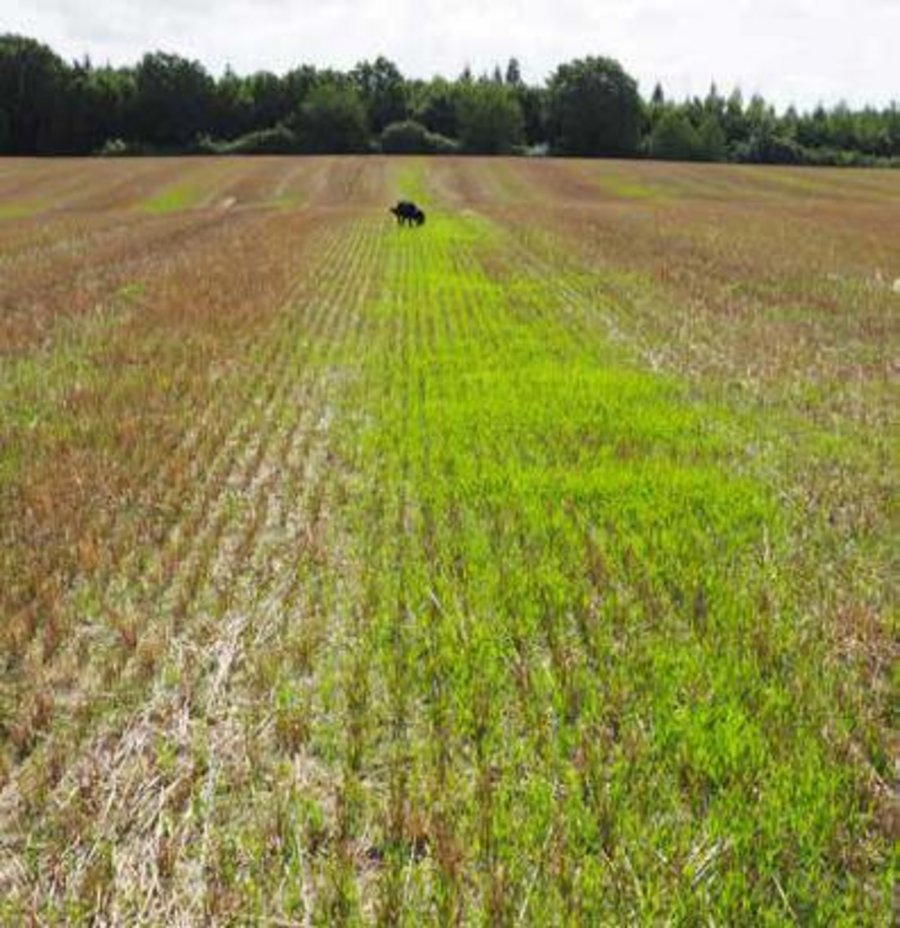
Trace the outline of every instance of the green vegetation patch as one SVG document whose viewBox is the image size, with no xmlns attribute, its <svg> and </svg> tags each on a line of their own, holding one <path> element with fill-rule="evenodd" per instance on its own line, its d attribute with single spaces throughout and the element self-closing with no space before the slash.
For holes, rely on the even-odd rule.
<svg viewBox="0 0 900 928">
<path fill-rule="evenodd" d="M 275 197 L 269 198 L 263 201 L 264 205 L 277 209 L 286 210 L 292 210 L 297 209 L 305 205 L 307 198 L 300 194 L 282 194 Z"/>
<path fill-rule="evenodd" d="M 618 197 L 631 200 L 641 200 L 661 202 L 672 198 L 672 190 L 661 191 L 658 187 L 645 184 L 633 179 L 614 174 L 605 173 L 597 178 L 603 189 Z"/>
<path fill-rule="evenodd" d="M 846 866 L 867 825 L 862 783 L 851 767 L 833 757 L 822 731 L 846 722 L 831 717 L 834 681 L 822 672 L 823 647 L 781 567 L 788 521 L 773 490 L 752 472 L 737 425 L 724 411 L 696 400 L 681 383 L 646 373 L 609 345 L 600 316 L 567 307 L 564 277 L 539 277 L 523 265 L 519 281 L 499 282 L 494 262 L 503 243 L 492 228 L 475 220 L 437 218 L 420 234 L 390 230 L 385 240 L 383 291 L 369 311 L 360 379 L 348 400 L 342 442 L 356 474 L 348 504 L 363 602 L 346 671 L 343 785 L 338 800 L 349 836 L 368 836 L 380 861 L 381 910 L 387 921 L 477 913 L 489 922 L 611 924 L 656 922 L 772 924 L 795 920 L 826 924 L 875 911 L 880 897 L 855 880 Z M 353 862 L 339 861 L 334 904 L 353 910 Z"/>
<path fill-rule="evenodd" d="M 6 203 L 0 203 L 0 220 L 11 220 L 25 218 L 35 215 L 41 211 L 41 207 L 33 203 L 8 202 Z"/>
<path fill-rule="evenodd" d="M 140 208 L 144 211 L 156 214 L 163 214 L 188 209 L 197 205 L 203 200 L 204 192 L 193 184 L 187 183 L 180 183 L 168 187 L 153 196 L 142 201 Z"/>
<path fill-rule="evenodd" d="M 52 347 L 37 353 L 0 361 L 0 409 L 4 410 L 0 430 L 0 488 L 13 482 L 37 451 L 64 444 L 94 448 L 110 440 L 110 435 L 88 425 L 86 417 L 77 414 L 79 403 L 94 403 L 100 394 L 101 366 L 98 360 L 109 337 L 124 322 L 125 314 L 142 292 L 141 283 L 132 283 L 119 290 L 87 316 L 61 320 L 54 334 Z"/>
<path fill-rule="evenodd" d="M 425 178 L 425 162 L 421 159 L 405 158 L 399 167 L 393 169 L 393 183 L 398 193 L 398 199 L 412 200 L 422 205 L 427 205 L 430 201 Z"/>
</svg>

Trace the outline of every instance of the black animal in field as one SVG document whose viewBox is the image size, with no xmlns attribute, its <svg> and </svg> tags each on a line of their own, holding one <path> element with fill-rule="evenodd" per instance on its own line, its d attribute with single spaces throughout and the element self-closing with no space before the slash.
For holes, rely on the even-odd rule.
<svg viewBox="0 0 900 928">
<path fill-rule="evenodd" d="M 399 225 L 420 226 L 424 224 L 425 220 L 425 213 L 411 201 L 399 201 L 396 206 L 392 207 L 389 211 L 394 214 Z"/>
</svg>

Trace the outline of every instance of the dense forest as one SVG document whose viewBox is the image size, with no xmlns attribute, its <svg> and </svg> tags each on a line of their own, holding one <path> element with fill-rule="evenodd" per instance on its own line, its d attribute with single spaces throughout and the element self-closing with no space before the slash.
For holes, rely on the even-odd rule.
<svg viewBox="0 0 900 928">
<path fill-rule="evenodd" d="M 479 77 L 466 70 L 456 78 L 406 79 L 395 64 L 383 57 L 360 63 L 348 72 L 302 65 L 281 75 L 263 71 L 242 77 L 229 70 L 216 79 L 199 62 L 160 52 L 145 55 L 134 67 L 95 66 L 88 60 L 68 63 L 45 45 L 26 37 L 0 35 L 0 155 L 222 153 L 341 153 L 375 151 L 394 153 L 552 154 L 792 164 L 900 166 L 900 110 L 896 101 L 885 109 L 867 108 L 855 111 L 843 105 L 801 113 L 792 108 L 780 113 L 758 95 L 746 102 L 738 89 L 725 96 L 713 85 L 704 99 L 668 100 L 659 84 L 647 101 L 640 96 L 636 82 L 614 59 L 591 57 L 561 64 L 542 87 L 524 82 L 516 59 Z"/>
</svg>

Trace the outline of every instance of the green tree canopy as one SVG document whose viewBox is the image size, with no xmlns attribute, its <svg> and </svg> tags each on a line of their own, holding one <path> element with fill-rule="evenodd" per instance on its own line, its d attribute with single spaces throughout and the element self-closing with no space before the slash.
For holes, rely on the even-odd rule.
<svg viewBox="0 0 900 928">
<path fill-rule="evenodd" d="M 425 126 L 413 120 L 406 120 L 401 122 L 393 123 L 386 127 L 381 134 L 380 141 L 381 150 L 386 153 L 401 154 L 424 154 L 451 153 L 457 150 L 456 143 L 450 139 L 435 133 L 430 132 Z"/>
<path fill-rule="evenodd" d="M 88 59 L 68 63 L 34 38 L 0 34 L 0 155 L 119 153 L 164 149 L 173 152 L 362 151 L 380 149 L 509 153 L 527 144 L 535 154 L 546 151 L 587 156 L 638 156 L 779 163 L 900 166 L 900 111 L 897 104 L 855 110 L 844 104 L 801 113 L 792 107 L 780 114 L 758 94 L 746 103 L 738 88 L 725 97 L 713 83 L 706 95 L 675 102 L 656 84 L 646 105 L 638 96 L 636 82 L 612 58 L 590 57 L 562 64 L 545 85 L 525 82 L 517 58 L 476 79 L 468 66 L 457 78 L 406 79 L 385 56 L 361 62 L 349 72 L 300 64 L 281 75 L 264 71 L 242 77 L 230 69 L 215 80 L 198 62 L 162 52 L 145 55 L 135 66 L 97 67 Z"/>
<path fill-rule="evenodd" d="M 444 78 L 436 77 L 423 86 L 414 107 L 414 118 L 426 126 L 429 131 L 451 138 L 458 137 L 456 97 L 456 87 Z"/>
<path fill-rule="evenodd" d="M 700 144 L 699 135 L 685 114 L 674 108 L 667 108 L 652 131 L 649 148 L 652 157 L 667 160 L 694 160 Z"/>
<path fill-rule="evenodd" d="M 515 90 L 502 82 L 498 83 L 490 79 L 481 79 L 457 87 L 456 110 L 460 141 L 465 151 L 472 153 L 491 154 L 504 154 L 512 152 L 523 141 L 523 115 Z"/>
<path fill-rule="evenodd" d="M 363 61 L 356 65 L 350 76 L 360 94 L 367 113 L 369 126 L 373 133 L 379 134 L 388 124 L 404 120 L 407 115 L 407 103 L 406 84 L 397 66 L 382 55 L 371 62 Z"/>
<path fill-rule="evenodd" d="M 511 57 L 508 61 L 504 77 L 505 83 L 514 86 L 520 86 L 524 84 L 521 74 L 521 69 L 520 64 L 517 58 Z"/>
<path fill-rule="evenodd" d="M 154 144 L 165 146 L 182 146 L 194 140 L 197 135 L 209 129 L 209 114 L 213 107 L 216 84 L 200 63 L 167 53 L 157 52 L 144 56 L 135 71 L 135 95 L 132 108 L 131 129 L 136 137 Z"/>
<path fill-rule="evenodd" d="M 5 135 L 5 147 L 0 150 L 6 154 L 49 153 L 64 144 L 60 138 L 61 120 L 65 106 L 67 71 L 65 64 L 49 47 L 29 38 L 9 34 L 0 36 L 0 134 Z"/>
<path fill-rule="evenodd" d="M 697 131 L 699 146 L 697 152 L 698 159 L 705 161 L 725 161 L 727 154 L 727 141 L 724 132 L 719 121 L 712 116 L 707 116 L 702 121 Z"/>
<path fill-rule="evenodd" d="M 327 81 L 312 89 L 293 122 L 293 126 L 305 151 L 327 153 L 347 153 L 366 151 L 369 138 L 365 108 L 358 92 L 352 84 Z"/>
<path fill-rule="evenodd" d="M 551 146 L 560 153 L 587 156 L 598 155 L 627 156 L 637 153 L 640 139 L 641 102 L 635 81 L 624 71 L 619 63 L 609 58 L 590 57 L 561 65 L 549 80 L 547 104 Z"/>
<path fill-rule="evenodd" d="M 254 101 L 250 81 L 242 79 L 229 67 L 215 85 L 213 121 L 213 134 L 219 138 L 234 138 L 250 131 L 254 124 Z"/>
</svg>

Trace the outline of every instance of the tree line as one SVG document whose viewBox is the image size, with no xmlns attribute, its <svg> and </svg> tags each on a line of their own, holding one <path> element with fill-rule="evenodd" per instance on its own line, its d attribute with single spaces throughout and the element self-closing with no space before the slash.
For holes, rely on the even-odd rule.
<svg viewBox="0 0 900 928">
<path fill-rule="evenodd" d="M 738 89 L 725 96 L 713 85 L 705 97 L 670 101 L 658 84 L 648 101 L 639 95 L 637 83 L 613 58 L 589 57 L 561 64 L 542 86 L 525 83 L 517 60 L 475 77 L 468 68 L 456 78 L 406 79 L 394 63 L 383 57 L 360 63 L 347 72 L 302 65 L 279 75 L 264 70 L 244 77 L 228 69 L 216 79 L 199 62 L 163 52 L 147 53 L 132 67 L 94 66 L 89 59 L 67 63 L 49 47 L 29 37 L 3 34 L 0 38 L 0 155 L 220 153 L 343 153 L 377 151 L 399 153 L 547 154 L 795 164 L 900 166 L 900 111 L 896 101 L 886 108 L 853 110 L 843 104 L 802 113 L 792 107 L 780 114 L 759 95 L 746 102 Z"/>
</svg>

